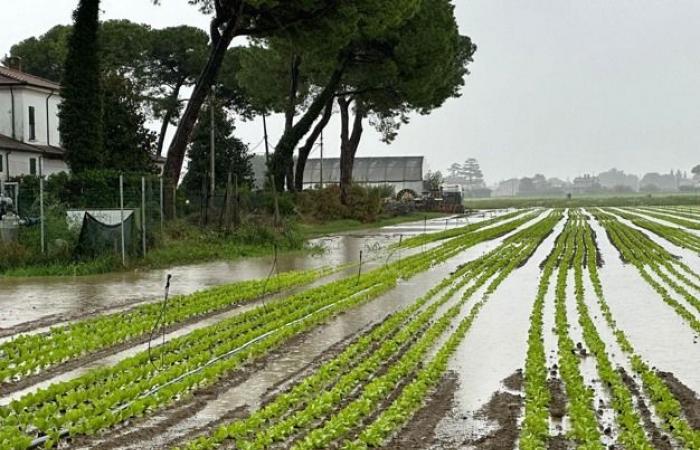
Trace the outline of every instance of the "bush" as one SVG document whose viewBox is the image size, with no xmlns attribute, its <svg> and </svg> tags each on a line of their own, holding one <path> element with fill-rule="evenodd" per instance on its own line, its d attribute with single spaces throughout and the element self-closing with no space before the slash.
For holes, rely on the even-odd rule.
<svg viewBox="0 0 700 450">
<path fill-rule="evenodd" d="M 375 221 L 383 210 L 383 192 L 387 191 L 384 187 L 367 188 L 356 184 L 351 187 L 350 205 L 343 205 L 340 200 L 340 188 L 336 185 L 322 189 L 305 191 L 297 194 L 297 205 L 301 213 L 319 221 L 350 219 L 366 222 Z"/>
</svg>

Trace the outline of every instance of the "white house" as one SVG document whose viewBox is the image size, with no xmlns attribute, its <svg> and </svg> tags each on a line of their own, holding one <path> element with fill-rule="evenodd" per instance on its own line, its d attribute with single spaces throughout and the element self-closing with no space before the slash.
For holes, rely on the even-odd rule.
<svg viewBox="0 0 700 450">
<path fill-rule="evenodd" d="M 12 68 L 0 66 L 0 181 L 8 181 L 12 178 L 25 175 L 47 176 L 69 170 L 63 158 L 64 154 L 60 141 L 58 112 L 61 101 L 60 87 L 57 83 L 22 72 L 20 63 L 15 61 Z M 165 159 L 156 155 L 153 160 L 157 167 L 162 171 Z"/>
<path fill-rule="evenodd" d="M 59 94 L 60 86 L 53 82 L 22 72 L 20 67 L 10 68 L 0 66 L 0 180 L 6 181 L 13 177 L 25 175 L 48 175 L 69 170 L 63 160 L 63 151 L 60 145 L 58 109 L 61 99 Z"/>
</svg>

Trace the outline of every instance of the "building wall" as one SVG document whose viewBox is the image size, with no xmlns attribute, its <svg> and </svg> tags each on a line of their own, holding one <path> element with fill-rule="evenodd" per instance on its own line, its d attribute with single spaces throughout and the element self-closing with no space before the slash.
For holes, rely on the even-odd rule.
<svg viewBox="0 0 700 450">
<path fill-rule="evenodd" d="M 62 172 L 67 172 L 69 167 L 61 160 L 56 159 L 42 158 L 40 154 L 36 153 L 22 152 L 14 151 L 9 153 L 9 168 L 7 162 L 8 156 L 8 151 L 0 150 L 0 158 L 2 158 L 2 170 L 0 170 L 0 179 L 6 180 L 20 176 L 30 175 L 31 159 L 36 159 L 37 175 L 41 173 L 42 175 L 47 176 Z"/>
<path fill-rule="evenodd" d="M 14 138 L 19 141 L 37 145 L 48 145 L 59 146 L 60 137 L 59 130 L 58 110 L 61 98 L 47 90 L 36 89 L 29 87 L 17 87 L 13 88 L 14 96 L 15 120 L 15 133 Z M 0 133 L 13 138 L 12 127 L 12 96 L 10 88 L 0 88 Z M 35 108 L 35 140 L 30 140 L 29 111 L 30 106 Z M 48 100 L 48 123 L 47 120 L 47 98 Z"/>
<path fill-rule="evenodd" d="M 18 141 L 22 139 L 24 127 L 24 122 L 22 117 L 22 113 L 24 106 L 23 88 L 14 87 L 12 90 L 8 87 L 4 87 L 0 89 L 0 133 L 10 137 L 15 137 Z M 14 99 L 15 120 L 14 127 L 15 134 L 13 135 L 12 113 L 13 109 L 13 95 Z"/>
<path fill-rule="evenodd" d="M 3 88 L 5 89 L 0 89 L 0 133 L 7 136 L 12 137 L 12 127 L 11 120 L 12 116 L 11 95 L 9 89 Z"/>
<path fill-rule="evenodd" d="M 42 91 L 30 89 L 24 89 L 20 91 L 21 109 L 16 109 L 16 114 L 21 116 L 22 127 L 17 136 L 18 140 L 37 145 L 59 145 L 58 118 L 58 106 L 60 102 L 60 97 L 53 95 L 48 91 Z M 35 111 L 35 140 L 30 139 L 29 114 L 29 107 L 34 107 Z M 47 118 L 47 98 L 48 100 L 48 121 Z"/>
</svg>

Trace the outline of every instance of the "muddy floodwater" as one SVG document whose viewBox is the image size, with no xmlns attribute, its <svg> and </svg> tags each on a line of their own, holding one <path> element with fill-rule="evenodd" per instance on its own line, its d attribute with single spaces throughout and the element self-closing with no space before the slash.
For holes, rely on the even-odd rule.
<svg viewBox="0 0 700 450">
<path fill-rule="evenodd" d="M 270 256 L 207 263 L 154 270 L 79 277 L 21 278 L 0 278 L 0 331 L 26 323 L 56 319 L 72 319 L 88 313 L 107 311 L 145 301 L 159 299 L 163 294 L 163 285 L 167 274 L 173 274 L 171 295 L 188 294 L 205 288 L 238 281 L 266 277 L 273 269 L 274 258 Z M 362 250 L 364 260 L 379 258 L 388 246 L 404 237 L 425 232 L 435 232 L 457 227 L 487 219 L 499 213 L 486 213 L 470 217 L 451 217 L 408 223 L 374 230 L 353 232 L 310 240 L 309 245 L 322 247 L 323 252 L 303 252 L 279 255 L 274 270 L 280 272 L 338 265 L 358 261 Z"/>
</svg>

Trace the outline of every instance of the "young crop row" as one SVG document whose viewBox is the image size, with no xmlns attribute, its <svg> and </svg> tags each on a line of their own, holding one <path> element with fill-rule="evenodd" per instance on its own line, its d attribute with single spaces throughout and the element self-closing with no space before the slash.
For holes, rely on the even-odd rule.
<svg viewBox="0 0 700 450">
<path fill-rule="evenodd" d="M 620 431 L 616 440 L 624 448 L 643 450 L 650 450 L 654 448 L 645 434 L 641 419 L 635 408 L 634 398 L 632 393 L 613 364 L 607 352 L 606 345 L 597 330 L 585 301 L 584 280 L 584 267 L 595 270 L 589 266 L 596 266 L 597 260 L 595 243 L 592 237 L 592 231 L 583 215 L 574 223 L 577 228 L 576 243 L 576 251 L 574 265 L 575 292 L 578 320 L 586 345 L 595 359 L 598 375 L 608 389 L 611 399 L 612 406 L 615 411 L 615 419 Z"/>
<path fill-rule="evenodd" d="M 122 361 L 115 366 L 96 370 L 70 381 L 55 384 L 12 402 L 9 407 L 0 408 L 0 442 L 3 448 L 24 448 L 34 437 L 47 436 L 49 446 L 55 443 L 64 429 L 72 435 L 91 434 L 132 417 L 139 417 L 170 403 L 188 392 L 215 382 L 249 359 L 258 357 L 277 347 L 294 335 L 310 329 L 329 317 L 376 297 L 394 286 L 398 279 L 413 276 L 475 244 L 491 237 L 492 233 L 476 232 L 454 239 L 426 252 L 407 257 L 360 276 L 333 282 L 251 310 L 174 340 L 154 349 L 153 355 L 159 364 L 152 364 L 149 353 L 143 352 Z"/>
<path fill-rule="evenodd" d="M 575 345 L 568 333 L 570 325 L 567 315 L 567 280 L 572 266 L 574 270 L 576 304 L 579 324 L 582 328 L 584 339 L 596 359 L 596 367 L 599 377 L 606 382 L 616 411 L 616 420 L 620 428 L 618 442 L 626 448 L 647 449 L 651 448 L 634 407 L 632 396 L 613 366 L 588 311 L 584 298 L 583 273 L 584 264 L 596 266 L 595 243 L 585 237 L 588 232 L 586 222 L 578 210 L 569 213 L 569 219 L 552 252 L 545 261 L 538 291 L 532 313 L 525 372 L 526 405 L 520 435 L 520 448 L 528 450 L 546 448 L 549 438 L 549 406 L 550 398 L 543 332 L 543 319 L 545 299 L 551 279 L 557 266 L 555 293 L 555 333 L 557 337 L 559 369 L 568 397 L 567 411 L 571 422 L 570 437 L 577 442 L 577 448 L 592 449 L 602 449 L 601 436 L 593 404 L 593 392 L 586 384 L 581 374 L 579 358 L 575 352 Z"/>
<path fill-rule="evenodd" d="M 551 398 L 548 386 L 548 371 L 546 361 L 546 353 L 544 343 L 544 313 L 545 299 L 550 286 L 550 281 L 555 270 L 560 261 L 572 230 L 568 225 L 557 237 L 554 247 L 542 265 L 542 271 L 532 311 L 530 317 L 530 327 L 528 333 L 528 346 L 524 374 L 525 408 L 519 438 L 520 448 L 524 450 L 538 450 L 546 447 L 549 437 L 549 405 Z"/>
<path fill-rule="evenodd" d="M 392 339 L 385 339 L 382 345 L 367 353 L 367 357 L 352 370 L 339 374 L 334 371 L 357 344 L 352 344 L 336 358 L 327 363 L 287 392 L 279 395 L 270 403 L 247 418 L 222 426 L 209 436 L 201 437 L 187 444 L 188 449 L 213 448 L 231 439 L 237 448 L 263 449 L 274 445 L 302 449 L 313 449 L 343 446 L 347 448 L 361 448 L 380 444 L 420 406 L 430 387 L 437 383 L 445 370 L 447 359 L 461 340 L 488 297 L 509 273 L 525 261 L 560 219 L 561 214 L 553 214 L 548 218 L 516 234 L 520 239 L 504 243 L 497 249 L 467 265 L 462 282 L 455 284 L 427 309 L 411 321 Z M 421 369 L 419 365 L 429 350 L 446 330 L 473 294 L 492 278 L 485 298 L 475 306 L 425 368 Z M 411 340 L 467 280 L 474 280 L 459 301 L 435 322 L 416 340 Z M 384 333 L 387 324 L 402 320 L 407 313 L 412 312 L 444 287 L 443 283 L 406 310 L 395 315 L 369 334 Z M 376 414 L 388 397 L 397 391 L 401 391 L 394 402 L 363 430 L 363 424 Z M 407 386 L 406 380 L 413 380 Z"/>
<path fill-rule="evenodd" d="M 689 229 L 700 230 L 700 222 L 686 219 L 669 214 L 656 212 L 650 209 L 638 209 L 637 211 L 641 214 L 661 220 L 673 223 L 682 227 Z"/>
<path fill-rule="evenodd" d="M 623 218 L 628 220 L 637 226 L 643 228 L 672 243 L 680 247 L 696 252 L 700 253 L 700 237 L 687 231 L 677 227 L 665 225 L 661 223 L 647 219 L 637 215 L 628 213 L 624 210 L 620 210 L 616 212 Z"/>
<path fill-rule="evenodd" d="M 420 234 L 404 240 L 401 244 L 401 248 L 415 248 L 427 244 L 449 239 L 489 227 L 499 223 L 504 223 L 512 219 L 516 219 L 513 224 L 519 226 L 535 218 L 540 212 L 531 212 L 527 210 L 518 210 L 513 212 L 504 214 L 491 219 L 478 222 L 461 227 L 451 229 L 435 233 Z"/>
<path fill-rule="evenodd" d="M 692 208 L 682 207 L 656 207 L 652 208 L 648 207 L 642 207 L 641 210 L 648 210 L 648 211 L 666 214 L 697 221 L 700 221 L 700 210 Z"/>
<path fill-rule="evenodd" d="M 611 241 L 625 261 L 634 265 L 642 277 L 676 313 L 686 321 L 695 331 L 700 332 L 700 323 L 695 314 L 680 302 L 673 298 L 666 287 L 654 278 L 653 273 L 669 286 L 678 294 L 682 296 L 687 304 L 694 309 L 700 312 L 700 301 L 683 287 L 681 283 L 696 287 L 695 283 L 680 272 L 675 269 L 674 265 L 679 267 L 688 274 L 697 278 L 697 275 L 684 264 L 677 260 L 664 249 L 652 241 L 641 232 L 623 224 L 614 216 L 598 210 L 592 214 L 605 229 Z M 662 267 L 679 279 L 682 283 L 674 281 Z"/>
<path fill-rule="evenodd" d="M 576 441 L 578 448 L 587 449 L 602 449 L 601 434 L 598 428 L 598 423 L 593 404 L 593 390 L 586 385 L 580 370 L 580 358 L 574 351 L 576 346 L 569 334 L 569 323 L 566 304 L 567 300 L 566 289 L 569 270 L 575 263 L 576 245 L 580 231 L 577 225 L 578 219 L 574 212 L 570 217 L 569 223 L 573 230 L 567 237 L 563 257 L 559 265 L 556 281 L 555 298 L 555 333 L 557 337 L 559 369 L 568 399 L 567 408 L 568 415 L 571 420 L 571 428 L 570 435 Z"/>
<path fill-rule="evenodd" d="M 99 316 L 63 326 L 53 328 L 47 333 L 28 335 L 21 335 L 10 341 L 0 344 L 0 383 L 18 381 L 24 377 L 79 357 L 147 336 L 155 326 L 170 327 L 206 315 L 257 299 L 264 295 L 277 293 L 287 289 L 307 284 L 331 273 L 330 269 L 322 268 L 300 272 L 296 271 L 283 273 L 269 279 L 253 280 L 234 283 L 202 291 L 190 295 L 171 298 L 165 310 L 159 302 L 139 306 L 124 312 Z"/>
<path fill-rule="evenodd" d="M 680 404 L 664 382 L 641 358 L 635 351 L 631 343 L 624 332 L 618 326 L 606 300 L 596 264 L 597 258 L 593 232 L 588 225 L 584 236 L 587 253 L 587 262 L 586 267 L 596 295 L 596 299 L 606 323 L 612 331 L 618 345 L 627 357 L 634 372 L 639 375 L 645 391 L 654 407 L 657 416 L 661 419 L 664 426 L 687 448 L 693 450 L 700 449 L 700 432 L 693 429 L 683 417 Z M 596 345 L 588 344 L 594 353 L 600 353 L 601 349 Z M 639 448 L 630 443 L 626 448 Z M 623 392 L 617 388 L 613 387 L 613 392 Z M 626 408 L 626 417 L 632 409 Z M 612 374 L 606 373 L 606 377 L 613 378 Z M 620 408 L 619 404 L 614 404 L 616 409 Z M 616 386 L 618 381 L 614 381 L 612 385 Z"/>
</svg>

